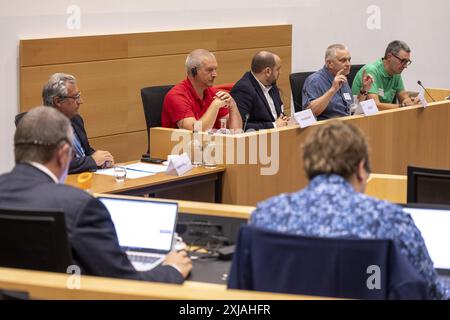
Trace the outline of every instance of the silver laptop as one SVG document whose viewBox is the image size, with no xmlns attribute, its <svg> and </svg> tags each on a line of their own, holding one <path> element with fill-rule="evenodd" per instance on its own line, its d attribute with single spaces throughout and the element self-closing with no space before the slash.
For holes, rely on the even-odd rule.
<svg viewBox="0 0 450 320">
<path fill-rule="evenodd" d="M 136 270 L 141 271 L 147 271 L 152 269 L 162 262 L 167 254 L 171 251 L 176 224 L 178 208 L 178 203 L 151 201 L 144 199 L 131 199 L 113 198 L 101 196 L 97 198 L 105 205 L 109 212 L 114 223 L 120 246 L 127 254 L 130 261 Z"/>
<path fill-rule="evenodd" d="M 420 231 L 424 240 L 430 256 L 434 264 L 435 270 L 447 280 L 450 275 L 450 206 L 431 205 L 423 204 L 409 204 L 404 207 L 404 211 L 408 212 L 412 217 L 417 227 Z"/>
</svg>

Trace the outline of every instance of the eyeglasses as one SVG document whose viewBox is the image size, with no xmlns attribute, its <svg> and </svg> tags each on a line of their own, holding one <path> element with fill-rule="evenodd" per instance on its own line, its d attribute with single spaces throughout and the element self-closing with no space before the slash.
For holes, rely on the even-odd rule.
<svg viewBox="0 0 450 320">
<path fill-rule="evenodd" d="M 401 63 L 402 65 L 407 66 L 411 65 L 412 61 L 408 59 L 402 59 L 396 55 L 392 53 L 392 55 L 398 59 Z"/>
<path fill-rule="evenodd" d="M 80 92 L 74 96 L 60 96 L 61 99 L 69 99 L 67 98 L 73 99 L 78 102 L 81 101 L 81 92 Z"/>
</svg>

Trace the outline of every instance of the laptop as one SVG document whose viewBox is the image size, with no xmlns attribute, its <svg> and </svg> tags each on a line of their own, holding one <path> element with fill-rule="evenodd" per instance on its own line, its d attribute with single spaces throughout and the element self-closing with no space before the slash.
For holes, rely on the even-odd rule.
<svg viewBox="0 0 450 320">
<path fill-rule="evenodd" d="M 97 198 L 105 205 L 109 212 L 113 221 L 121 248 L 126 252 L 131 263 L 137 271 L 147 271 L 154 268 L 164 261 L 166 255 L 172 250 L 173 240 L 175 232 L 178 208 L 178 204 L 173 202 L 162 202 L 136 198 L 130 199 L 101 196 Z"/>
<path fill-rule="evenodd" d="M 450 252 L 449 248 L 450 240 L 450 206 L 435 205 L 429 204 L 409 204 L 404 207 L 404 211 L 410 214 L 416 225 L 420 231 L 424 240 L 430 256 L 434 264 L 436 270 L 444 282 L 448 283 L 450 280 Z"/>
</svg>

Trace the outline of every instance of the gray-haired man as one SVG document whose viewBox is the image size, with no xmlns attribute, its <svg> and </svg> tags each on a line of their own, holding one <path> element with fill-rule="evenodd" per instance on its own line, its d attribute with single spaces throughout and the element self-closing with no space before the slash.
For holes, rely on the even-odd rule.
<svg viewBox="0 0 450 320">
<path fill-rule="evenodd" d="M 395 40 L 389 44 L 385 52 L 385 56 L 373 63 L 365 66 L 359 71 L 354 80 L 352 87 L 353 94 L 364 94 L 370 99 L 374 99 L 379 110 L 384 110 L 413 105 L 419 102 L 418 98 L 412 99 L 406 91 L 402 79 L 401 74 L 412 62 L 410 59 L 411 51 L 410 47 L 403 41 Z M 371 76 L 374 80 L 372 87 L 368 90 L 361 87 L 361 79 L 364 72 Z M 399 104 L 394 103 L 395 97 L 399 102 Z"/>
<path fill-rule="evenodd" d="M 76 78 L 72 75 L 61 73 L 55 73 L 50 78 L 44 87 L 42 93 L 44 105 L 54 107 L 70 119 L 74 132 L 74 138 L 73 142 L 74 150 L 74 156 L 70 164 L 69 173 L 77 173 L 87 171 L 94 171 L 98 168 L 102 168 L 111 167 L 114 163 L 114 157 L 107 151 L 95 150 L 90 146 L 84 126 L 84 122 L 82 118 L 78 113 L 80 106 L 83 102 L 80 91 L 78 87 Z"/>
<path fill-rule="evenodd" d="M 120 247 L 114 225 L 108 211 L 102 203 L 88 193 L 70 186 L 63 184 L 72 156 L 72 149 L 73 133 L 70 122 L 64 115 L 52 108 L 44 107 L 38 107 L 29 111 L 21 120 L 17 127 L 14 139 L 14 148 L 16 164 L 13 170 L 0 176 L 0 205 L 9 208 L 50 209 L 62 209 L 64 213 L 69 242 L 72 251 L 73 263 L 81 268 L 83 274 L 127 279 L 176 283 L 182 283 L 189 273 L 192 267 L 191 261 L 185 252 L 172 252 L 167 255 L 163 264 L 147 272 L 139 272 L 134 269 L 126 254 Z"/>
</svg>

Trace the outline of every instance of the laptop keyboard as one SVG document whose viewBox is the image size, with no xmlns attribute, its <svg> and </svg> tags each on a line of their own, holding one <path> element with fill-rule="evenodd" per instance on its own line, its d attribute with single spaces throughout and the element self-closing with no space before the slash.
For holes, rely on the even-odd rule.
<svg viewBox="0 0 450 320">
<path fill-rule="evenodd" d="M 161 258 L 162 257 L 154 256 L 148 256 L 138 255 L 128 254 L 129 260 L 132 262 L 137 262 L 146 264 L 150 264 L 153 263 Z"/>
</svg>

